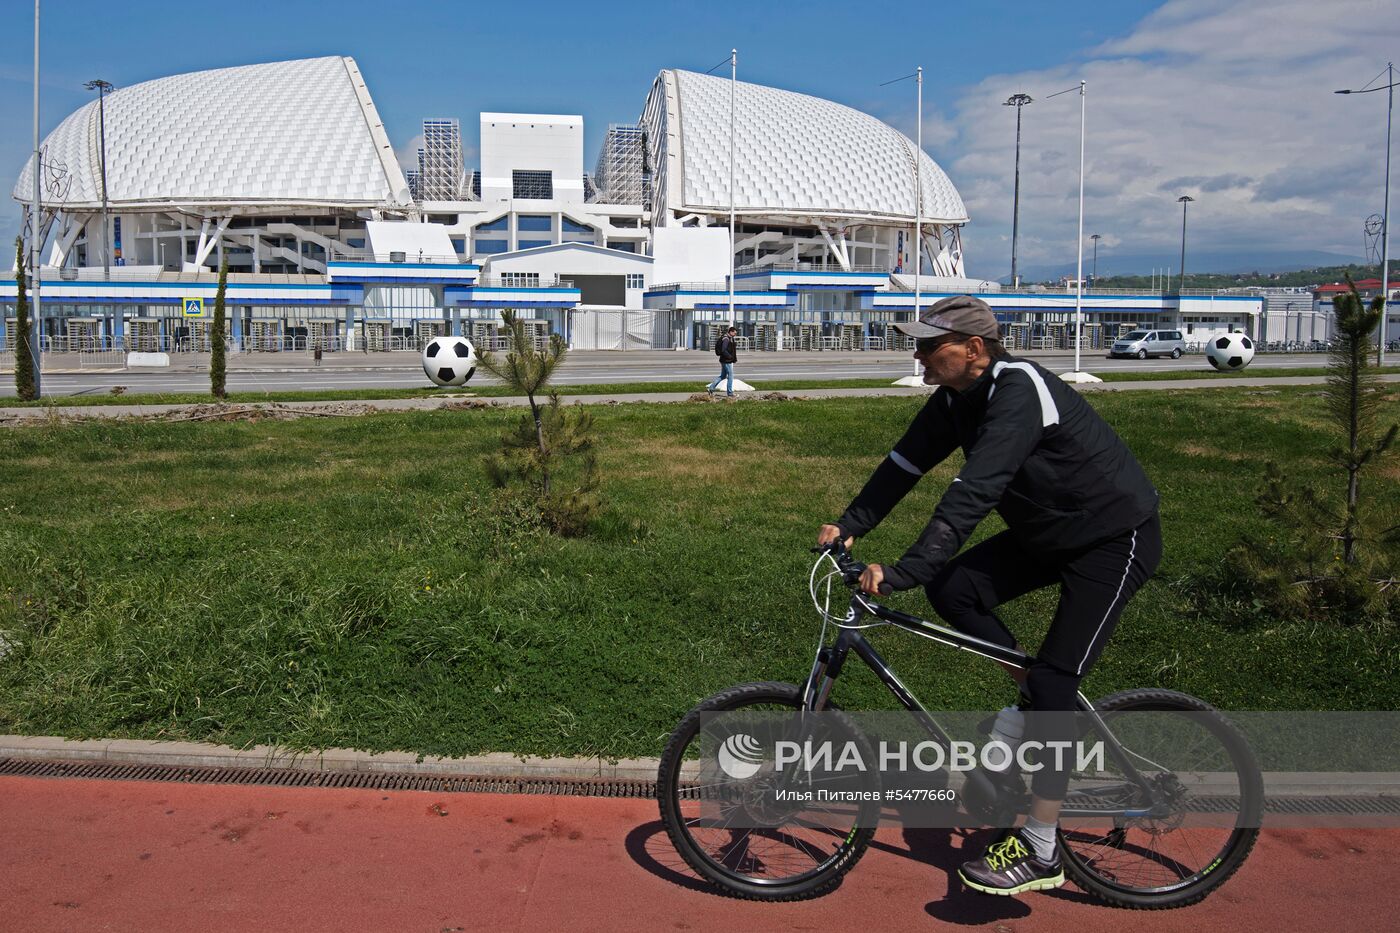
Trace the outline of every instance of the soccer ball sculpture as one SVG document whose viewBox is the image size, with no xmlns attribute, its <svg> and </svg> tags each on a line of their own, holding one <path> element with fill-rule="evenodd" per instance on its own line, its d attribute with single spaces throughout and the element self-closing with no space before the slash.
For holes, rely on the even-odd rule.
<svg viewBox="0 0 1400 933">
<path fill-rule="evenodd" d="M 468 339 L 458 336 L 435 337 L 424 347 L 421 361 L 425 373 L 432 382 L 439 386 L 460 386 L 465 384 L 474 373 L 478 359 L 474 346 Z"/>
<path fill-rule="evenodd" d="M 1252 360 L 1255 352 L 1253 342 L 1244 333 L 1230 333 L 1230 334 L 1214 338 L 1207 342 L 1205 349 L 1207 357 L 1213 368 L 1222 371 L 1238 371 L 1244 369 Z"/>
</svg>

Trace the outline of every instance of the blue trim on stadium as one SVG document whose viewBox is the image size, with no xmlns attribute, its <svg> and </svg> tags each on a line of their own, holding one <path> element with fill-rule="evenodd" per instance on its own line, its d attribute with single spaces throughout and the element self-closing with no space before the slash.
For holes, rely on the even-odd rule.
<svg viewBox="0 0 1400 933">
<path fill-rule="evenodd" d="M 736 278 L 764 276 L 782 276 L 786 275 L 805 276 L 869 277 L 876 277 L 886 281 L 890 273 L 880 272 L 858 272 L 803 270 L 753 270 L 734 274 Z"/>
<path fill-rule="evenodd" d="M 333 268 L 363 268 L 368 267 L 426 269 L 454 269 L 480 272 L 482 267 L 478 264 L 426 263 L 359 262 L 340 261 L 331 261 L 326 264 L 328 269 Z"/>
</svg>

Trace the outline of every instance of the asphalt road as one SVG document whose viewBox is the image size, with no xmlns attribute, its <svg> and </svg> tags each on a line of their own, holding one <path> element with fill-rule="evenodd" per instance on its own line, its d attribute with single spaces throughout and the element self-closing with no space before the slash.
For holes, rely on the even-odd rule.
<svg viewBox="0 0 1400 933">
<path fill-rule="evenodd" d="M 241 357 L 231 361 L 226 383 L 229 391 L 273 391 L 428 387 L 415 353 L 366 357 L 350 354 L 331 356 L 319 368 L 302 352 Z M 696 352 L 593 352 L 571 353 L 554 381 L 561 384 L 710 381 L 718 369 L 711 354 Z M 742 356 L 735 376 L 756 385 L 768 380 L 897 378 L 913 371 L 912 358 L 894 354 L 765 353 Z M 115 386 L 124 386 L 128 393 L 207 392 L 208 377 L 203 360 L 176 360 L 171 369 L 76 372 L 55 370 L 44 377 L 44 394 L 56 396 L 106 394 Z M 1145 371 L 1203 372 L 1208 370 L 1202 356 L 1139 361 L 1135 359 L 1113 360 L 1086 354 L 1080 364 L 1090 372 Z M 1303 368 L 1324 365 L 1326 356 L 1314 354 L 1256 356 L 1255 367 Z M 1072 354 L 1027 354 L 1055 373 L 1073 370 Z M 14 396 L 13 378 L 0 376 L 0 397 Z M 496 381 L 478 371 L 471 384 L 490 385 Z"/>
</svg>

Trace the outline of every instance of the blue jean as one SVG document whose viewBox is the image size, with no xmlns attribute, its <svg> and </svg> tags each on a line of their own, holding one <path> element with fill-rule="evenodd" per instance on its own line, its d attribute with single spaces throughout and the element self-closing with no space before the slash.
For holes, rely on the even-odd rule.
<svg viewBox="0 0 1400 933">
<path fill-rule="evenodd" d="M 727 378 L 727 395 L 733 396 L 733 381 L 734 377 L 733 370 L 733 363 L 721 362 L 721 370 L 719 376 L 709 385 L 708 390 L 713 392 L 720 382 Z"/>
</svg>

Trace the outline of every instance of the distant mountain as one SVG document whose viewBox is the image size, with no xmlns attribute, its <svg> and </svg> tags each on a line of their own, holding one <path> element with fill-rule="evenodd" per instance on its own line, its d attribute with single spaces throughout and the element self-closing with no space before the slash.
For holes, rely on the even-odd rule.
<svg viewBox="0 0 1400 933">
<path fill-rule="evenodd" d="M 1235 251 L 1216 251 L 1194 255 L 1190 253 L 1188 242 L 1187 273 L 1274 273 L 1326 266 L 1336 266 L 1366 262 L 1361 256 L 1314 250 L 1284 251 L 1243 250 Z M 1170 266 L 1173 277 L 1178 273 L 1179 254 L 1114 254 L 1101 249 L 1098 258 L 1098 274 L 1102 277 L 1114 275 L 1150 275 L 1155 268 L 1160 272 Z M 1072 258 L 1068 263 L 1028 265 L 1018 270 L 1023 282 L 1055 281 L 1064 276 L 1073 277 L 1077 265 Z M 974 262 L 969 267 L 969 276 L 993 279 L 1004 283 L 1009 281 L 1009 268 L 1000 271 L 990 270 Z M 1091 252 L 1085 252 L 1084 271 L 1087 276 L 1092 272 Z"/>
</svg>

